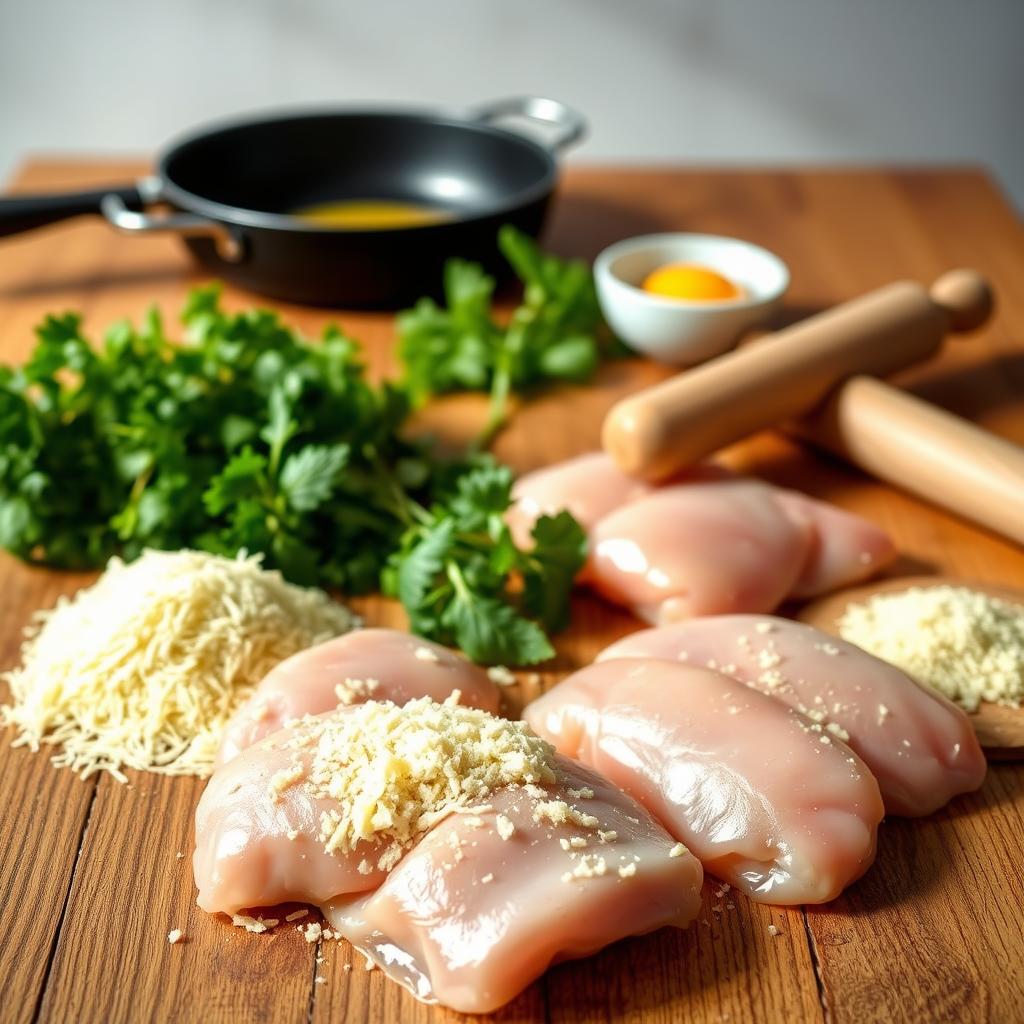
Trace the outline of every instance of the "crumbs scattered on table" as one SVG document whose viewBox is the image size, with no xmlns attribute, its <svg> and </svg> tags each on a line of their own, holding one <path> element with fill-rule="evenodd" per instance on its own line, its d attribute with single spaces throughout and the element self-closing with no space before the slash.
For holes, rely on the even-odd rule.
<svg viewBox="0 0 1024 1024">
<path fill-rule="evenodd" d="M 234 914 L 232 917 L 232 924 L 236 927 L 244 928 L 246 931 L 254 933 L 264 933 L 279 924 L 279 919 L 258 919 L 248 915 L 240 914 Z"/>
<path fill-rule="evenodd" d="M 487 675 L 491 681 L 500 686 L 509 686 L 514 685 L 517 681 L 515 675 L 504 665 L 491 666 L 487 671 Z"/>
</svg>

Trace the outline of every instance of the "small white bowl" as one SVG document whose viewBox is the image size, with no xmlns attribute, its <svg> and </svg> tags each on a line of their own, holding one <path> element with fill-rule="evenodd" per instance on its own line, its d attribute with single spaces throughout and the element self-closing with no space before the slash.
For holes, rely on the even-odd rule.
<svg viewBox="0 0 1024 1024">
<path fill-rule="evenodd" d="M 668 233 L 633 237 L 619 242 L 602 251 L 594 263 L 596 289 L 604 315 L 614 332 L 631 347 L 659 361 L 685 367 L 701 362 L 731 349 L 746 331 L 765 321 L 776 310 L 789 285 L 790 275 L 785 263 L 769 251 L 739 239 L 704 234 Z M 719 301 L 683 301 L 645 293 L 640 286 L 648 274 L 663 265 L 679 262 L 697 264 L 716 271 L 743 289 L 741 298 Z"/>
</svg>

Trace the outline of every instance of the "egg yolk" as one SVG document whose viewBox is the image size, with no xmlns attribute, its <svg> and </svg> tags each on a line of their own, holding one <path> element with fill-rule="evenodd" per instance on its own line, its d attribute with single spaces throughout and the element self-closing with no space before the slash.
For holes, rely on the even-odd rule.
<svg viewBox="0 0 1024 1024">
<path fill-rule="evenodd" d="M 667 298 L 688 301 L 720 301 L 736 299 L 743 296 L 743 290 L 724 276 L 711 269 L 697 265 L 677 263 L 661 267 L 649 274 L 641 285 L 645 292 Z"/>
</svg>

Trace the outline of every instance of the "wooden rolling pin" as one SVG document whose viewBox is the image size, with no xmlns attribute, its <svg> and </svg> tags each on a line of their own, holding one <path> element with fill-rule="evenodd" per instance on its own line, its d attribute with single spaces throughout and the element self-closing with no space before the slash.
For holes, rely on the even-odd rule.
<svg viewBox="0 0 1024 1024">
<path fill-rule="evenodd" d="M 758 431 L 811 412 L 843 381 L 857 374 L 884 376 L 932 356 L 939 348 L 946 333 L 971 330 L 983 323 L 992 309 L 991 289 L 983 276 L 972 270 L 954 270 L 940 277 L 929 290 L 914 282 L 897 282 L 713 360 L 619 402 L 608 414 L 603 427 L 603 447 L 626 473 L 649 480 L 662 479 L 718 449 Z"/>
<path fill-rule="evenodd" d="M 875 476 L 1024 544 L 1024 449 L 938 407 L 871 377 L 858 376 L 844 383 L 821 411 L 800 422 L 795 432 L 855 464 Z"/>
</svg>

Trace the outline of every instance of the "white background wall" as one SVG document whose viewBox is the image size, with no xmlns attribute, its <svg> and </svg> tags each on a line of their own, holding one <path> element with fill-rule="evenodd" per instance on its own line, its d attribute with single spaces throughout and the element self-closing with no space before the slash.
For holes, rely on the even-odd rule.
<svg viewBox="0 0 1024 1024">
<path fill-rule="evenodd" d="M 552 95 L 585 110 L 593 126 L 590 138 L 573 159 L 593 161 L 793 162 L 858 161 L 944 161 L 985 163 L 1024 207 L 1024 0 L 535 0 L 383 0 L 357 4 L 334 0 L 0 0 L 0 175 L 6 176 L 27 151 L 149 152 L 175 133 L 207 118 L 270 105 L 312 101 L 414 101 L 455 107 L 498 95 L 527 92 Z"/>
</svg>

